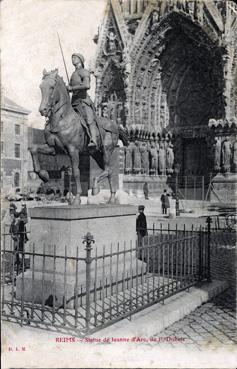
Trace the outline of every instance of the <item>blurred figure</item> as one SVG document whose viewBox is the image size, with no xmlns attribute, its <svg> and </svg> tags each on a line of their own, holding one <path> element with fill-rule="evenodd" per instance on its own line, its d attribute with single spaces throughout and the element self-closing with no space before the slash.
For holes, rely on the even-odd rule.
<svg viewBox="0 0 237 369">
<path fill-rule="evenodd" d="M 148 184 L 149 183 L 145 182 L 143 187 L 143 191 L 144 193 L 145 199 L 149 199 L 148 195 L 149 193 Z"/>
<path fill-rule="evenodd" d="M 147 234 L 147 224 L 146 217 L 144 213 L 144 211 L 145 207 L 143 205 L 139 205 L 138 208 L 139 215 L 137 216 L 136 223 L 136 230 L 138 237 L 138 246 L 142 246 L 142 240 Z"/>
<path fill-rule="evenodd" d="M 13 241 L 13 245 L 11 241 L 11 245 L 12 245 L 11 249 L 13 252 L 14 262 L 14 266 L 16 266 L 17 270 L 17 274 L 19 273 L 20 263 L 19 255 L 18 253 L 19 243 L 18 228 L 18 224 L 16 221 L 15 214 L 13 213 L 11 213 L 11 223 L 9 231 L 10 235 L 11 233 L 11 238 Z"/>
<path fill-rule="evenodd" d="M 18 228 L 18 250 L 19 252 L 18 257 L 19 263 L 19 267 L 22 268 L 24 264 L 25 254 L 24 256 L 25 247 L 24 247 L 26 242 L 28 241 L 27 232 L 25 224 L 26 224 L 25 219 L 25 215 L 21 211 L 20 216 L 17 226 Z"/>
<path fill-rule="evenodd" d="M 26 204 L 24 203 L 22 203 L 22 205 L 21 210 L 19 215 L 22 216 L 23 221 L 24 219 L 25 225 L 28 221 L 28 217 Z"/>
<path fill-rule="evenodd" d="M 10 217 L 12 214 L 15 216 L 17 210 L 17 206 L 14 204 L 13 200 L 10 200 L 9 213 Z"/>
<path fill-rule="evenodd" d="M 162 212 L 162 214 L 167 214 L 167 209 L 170 208 L 169 195 L 168 196 L 167 192 L 165 188 L 163 195 L 162 193 L 160 200 L 161 200 Z"/>
</svg>

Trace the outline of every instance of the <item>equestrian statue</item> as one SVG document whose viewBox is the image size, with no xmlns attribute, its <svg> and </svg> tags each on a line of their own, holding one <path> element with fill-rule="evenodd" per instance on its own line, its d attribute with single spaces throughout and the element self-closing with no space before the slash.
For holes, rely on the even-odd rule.
<svg viewBox="0 0 237 369">
<path fill-rule="evenodd" d="M 62 78 L 58 74 L 58 69 L 48 72 L 43 70 L 43 78 L 40 86 L 42 97 L 41 103 L 39 109 L 40 114 L 46 117 L 45 134 L 45 143 L 41 145 L 33 145 L 29 149 L 32 156 L 34 170 L 43 181 L 47 182 L 49 178 L 48 172 L 40 167 L 38 154 L 56 155 L 59 150 L 64 152 L 69 156 L 71 163 L 72 171 L 76 184 L 76 195 L 74 201 L 75 205 L 80 204 L 81 189 L 79 163 L 80 158 L 80 154 L 86 151 L 93 157 L 102 170 L 101 174 L 93 179 L 94 194 L 98 193 L 98 183 L 107 178 L 108 179 L 111 195 L 108 203 L 115 203 L 115 198 L 116 188 L 112 181 L 113 169 L 110 164 L 112 155 L 119 138 L 126 146 L 127 140 L 125 131 L 117 125 L 116 121 L 110 120 L 105 117 L 97 117 L 93 103 L 87 93 L 90 87 L 90 73 L 84 67 L 84 59 L 81 54 L 77 53 L 72 55 L 72 62 L 75 67 L 68 86 L 66 86 Z M 69 92 L 73 92 L 71 101 Z"/>
</svg>

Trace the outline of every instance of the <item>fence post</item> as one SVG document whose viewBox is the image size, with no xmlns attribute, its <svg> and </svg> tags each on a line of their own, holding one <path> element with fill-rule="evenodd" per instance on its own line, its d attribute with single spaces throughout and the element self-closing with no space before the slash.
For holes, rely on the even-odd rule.
<svg viewBox="0 0 237 369">
<path fill-rule="evenodd" d="M 90 310 L 90 297 L 91 277 L 91 265 L 93 258 L 91 257 L 92 243 L 94 243 L 95 242 L 93 236 L 89 231 L 83 238 L 83 243 L 87 244 L 86 245 L 85 252 L 86 250 L 86 256 L 85 260 L 86 266 L 86 329 L 87 333 L 89 331 L 90 317 L 91 317 Z"/>
<path fill-rule="evenodd" d="M 207 228 L 207 281 L 210 282 L 211 282 L 211 275 L 210 258 L 210 253 L 211 235 L 211 226 L 212 220 L 210 216 L 206 218 Z"/>
<path fill-rule="evenodd" d="M 202 279 L 203 270 L 202 263 L 202 250 L 203 252 L 202 248 L 203 234 L 202 227 L 200 224 L 199 235 L 199 273 L 198 280 L 201 281 Z"/>
</svg>

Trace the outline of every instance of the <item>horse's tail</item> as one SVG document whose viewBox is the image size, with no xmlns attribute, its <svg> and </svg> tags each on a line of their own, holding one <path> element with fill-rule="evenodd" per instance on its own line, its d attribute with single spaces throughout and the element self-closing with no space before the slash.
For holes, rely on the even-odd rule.
<svg viewBox="0 0 237 369">
<path fill-rule="evenodd" d="M 129 134 L 127 130 L 119 126 L 119 139 L 123 142 L 124 146 L 128 146 L 129 142 Z"/>
</svg>

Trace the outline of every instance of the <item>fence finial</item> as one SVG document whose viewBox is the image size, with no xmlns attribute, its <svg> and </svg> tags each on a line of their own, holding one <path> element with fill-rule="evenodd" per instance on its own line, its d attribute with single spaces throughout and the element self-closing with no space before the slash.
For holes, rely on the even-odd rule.
<svg viewBox="0 0 237 369">
<path fill-rule="evenodd" d="M 90 244 L 95 242 L 94 239 L 93 235 L 89 232 L 81 239 L 83 239 L 83 243 L 86 243 L 88 245 L 92 245 Z"/>
</svg>

